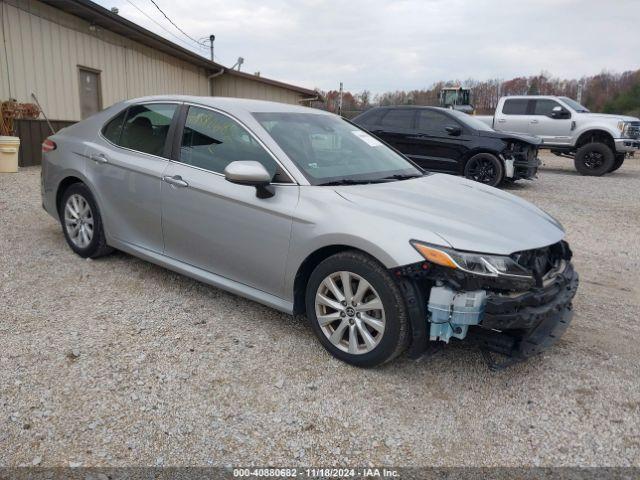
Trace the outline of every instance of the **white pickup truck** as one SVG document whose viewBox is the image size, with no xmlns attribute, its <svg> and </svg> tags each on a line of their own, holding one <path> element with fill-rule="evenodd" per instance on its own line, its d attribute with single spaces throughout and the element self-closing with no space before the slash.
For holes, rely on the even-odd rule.
<svg viewBox="0 0 640 480">
<path fill-rule="evenodd" d="M 476 116 L 495 130 L 531 134 L 540 137 L 544 143 L 539 147 L 549 149 L 557 155 L 573 158 L 575 167 L 581 174 L 598 176 L 619 169 L 627 155 L 631 156 L 640 149 L 640 119 L 628 116 L 593 113 L 577 102 L 567 97 L 545 96 L 507 96 L 499 100 L 494 116 Z"/>
</svg>

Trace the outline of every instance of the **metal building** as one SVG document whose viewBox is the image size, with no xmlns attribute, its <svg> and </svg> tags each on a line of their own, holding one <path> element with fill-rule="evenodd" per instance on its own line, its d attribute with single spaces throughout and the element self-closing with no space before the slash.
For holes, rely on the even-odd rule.
<svg viewBox="0 0 640 480">
<path fill-rule="evenodd" d="M 181 94 L 229 96 L 262 99 L 303 105 L 318 97 L 315 91 L 226 68 L 165 39 L 88 0 L 0 0 L 0 100 L 13 98 L 21 102 L 32 102 L 31 94 L 35 92 L 47 117 L 58 120 L 77 121 L 120 100 L 154 94 Z"/>
</svg>

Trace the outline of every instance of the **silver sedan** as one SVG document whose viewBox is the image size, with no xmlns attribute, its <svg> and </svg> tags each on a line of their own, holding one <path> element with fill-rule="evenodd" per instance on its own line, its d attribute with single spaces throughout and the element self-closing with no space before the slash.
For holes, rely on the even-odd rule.
<svg viewBox="0 0 640 480">
<path fill-rule="evenodd" d="M 48 138 L 43 145 L 42 190 L 43 208 L 59 221 L 70 248 L 80 256 L 96 258 L 117 249 L 291 314 L 305 313 L 323 346 L 336 357 L 359 366 L 375 366 L 408 351 L 417 356 L 433 341 L 472 338 L 487 352 L 499 353 L 509 362 L 524 359 L 551 345 L 568 326 L 578 278 L 570 262 L 571 254 L 559 222 L 534 206 L 507 193 L 460 178 L 424 172 L 380 140 L 338 116 L 318 110 L 263 101 L 227 98 L 156 96 L 121 102 Z"/>
</svg>

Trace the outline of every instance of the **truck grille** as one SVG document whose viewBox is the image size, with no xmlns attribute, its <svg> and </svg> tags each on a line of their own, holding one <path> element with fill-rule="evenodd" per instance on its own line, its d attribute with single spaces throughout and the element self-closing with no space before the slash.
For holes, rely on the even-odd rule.
<svg viewBox="0 0 640 480">
<path fill-rule="evenodd" d="M 635 139 L 639 139 L 640 137 L 640 122 L 631 122 L 631 123 L 628 129 L 628 136 L 631 138 Z"/>
</svg>

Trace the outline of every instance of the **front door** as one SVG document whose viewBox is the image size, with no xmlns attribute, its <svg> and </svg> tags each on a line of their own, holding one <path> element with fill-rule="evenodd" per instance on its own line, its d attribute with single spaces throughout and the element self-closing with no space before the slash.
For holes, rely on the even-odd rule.
<svg viewBox="0 0 640 480">
<path fill-rule="evenodd" d="M 102 109 L 101 101 L 100 82 L 100 73 L 96 71 L 82 68 L 79 68 L 79 82 L 81 119 L 84 119 L 98 112 Z"/>
<path fill-rule="evenodd" d="M 413 146 L 407 154 L 410 158 L 423 168 L 427 170 L 451 173 L 460 173 L 460 160 L 468 149 L 469 138 L 470 132 L 445 113 L 430 109 L 419 109 L 416 128 L 412 138 Z M 459 128 L 457 133 L 447 132 L 448 127 Z"/>
<path fill-rule="evenodd" d="M 87 144 L 86 152 L 87 160 L 86 173 L 96 192 L 107 234 L 120 241 L 159 253 L 163 251 L 161 220 L 161 178 L 168 164 L 169 143 L 169 129 L 178 104 L 143 104 L 130 107 L 112 120 L 103 129 L 101 138 Z"/>
<path fill-rule="evenodd" d="M 555 100 L 549 99 L 536 99 L 534 103 L 532 111 L 533 115 L 530 133 L 541 137 L 545 143 L 556 145 L 567 144 L 571 144 L 571 124 L 572 126 L 571 114 L 568 110 Z M 559 112 L 553 112 L 556 107 L 562 108 Z"/>
<path fill-rule="evenodd" d="M 275 160 L 244 127 L 227 115 L 210 109 L 189 106 L 179 150 L 173 154 L 176 161 L 170 163 L 164 175 L 166 181 L 162 183 L 162 224 L 165 246 L 165 255 L 199 268 L 282 298 L 284 274 L 292 224 L 292 214 L 298 202 L 299 188 L 283 173 Z M 226 180 L 223 174 L 224 169 L 231 161 L 252 160 L 261 162 L 279 183 L 273 185 L 275 195 L 269 198 L 257 198 L 255 187 L 233 184 Z"/>
</svg>

